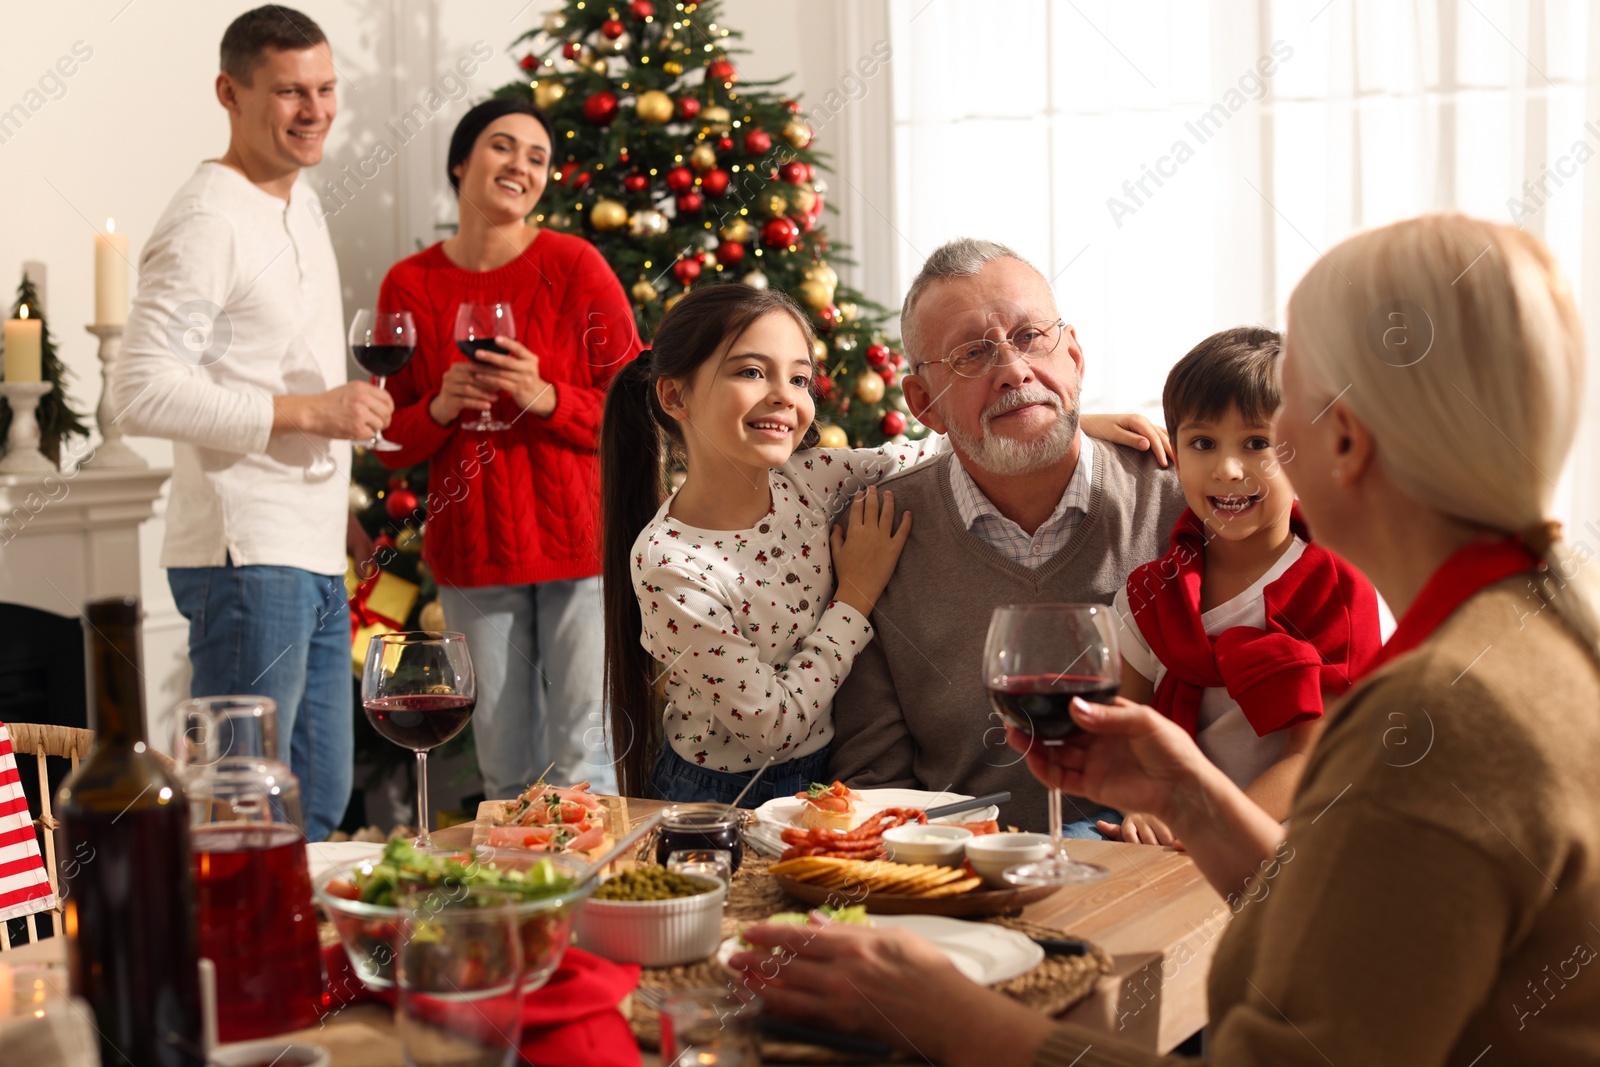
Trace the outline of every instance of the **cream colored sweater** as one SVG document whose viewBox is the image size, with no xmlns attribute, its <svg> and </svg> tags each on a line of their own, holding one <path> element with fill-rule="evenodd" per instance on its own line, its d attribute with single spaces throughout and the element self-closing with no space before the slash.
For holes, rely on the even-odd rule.
<svg viewBox="0 0 1600 1067">
<path fill-rule="evenodd" d="M 1600 1064 L 1600 668 L 1552 610 L 1541 611 L 1524 578 L 1512 578 L 1465 603 L 1425 644 L 1373 674 L 1331 711 L 1296 798 L 1281 864 L 1239 911 L 1219 945 L 1209 978 L 1210 1062 L 1225 1065 L 1393 1067 Z M 1036 1060 L 1039 1065 L 1126 1065 L 1168 1062 L 1161 1057 L 1119 1047 L 1103 1035 L 1066 1024 L 1052 1034 Z"/>
</svg>

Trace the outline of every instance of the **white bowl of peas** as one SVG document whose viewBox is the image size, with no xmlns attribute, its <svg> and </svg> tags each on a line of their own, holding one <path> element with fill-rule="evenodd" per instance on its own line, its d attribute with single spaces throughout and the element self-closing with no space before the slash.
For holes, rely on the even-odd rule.
<svg viewBox="0 0 1600 1067">
<path fill-rule="evenodd" d="M 656 966 L 671 966 L 710 958 L 722 941 L 721 922 L 728 886 L 721 880 L 712 876 L 679 874 L 657 866 L 642 866 L 606 877 L 577 916 L 575 931 L 578 946 L 614 962 Z"/>
</svg>

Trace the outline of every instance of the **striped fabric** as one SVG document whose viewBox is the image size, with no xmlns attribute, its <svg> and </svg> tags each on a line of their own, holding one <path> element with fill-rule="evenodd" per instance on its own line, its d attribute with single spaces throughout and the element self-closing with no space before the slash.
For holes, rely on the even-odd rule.
<svg viewBox="0 0 1600 1067">
<path fill-rule="evenodd" d="M 970 532 L 1008 559 L 1029 569 L 1036 569 L 1051 558 L 1072 539 L 1087 512 L 1091 498 L 1094 444 L 1087 435 L 1082 434 L 1079 462 L 1056 508 L 1031 536 L 998 511 L 959 462 L 950 462 L 951 488 L 961 517 Z"/>
<path fill-rule="evenodd" d="M 23 790 L 9 732 L 4 723 L 0 723 L 0 921 L 51 909 L 56 906 L 56 897 L 51 888 Z"/>
</svg>

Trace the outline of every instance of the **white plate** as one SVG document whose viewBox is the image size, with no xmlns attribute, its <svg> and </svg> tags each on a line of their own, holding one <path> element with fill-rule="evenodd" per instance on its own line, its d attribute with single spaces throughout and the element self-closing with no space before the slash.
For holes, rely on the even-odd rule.
<svg viewBox="0 0 1600 1067">
<path fill-rule="evenodd" d="M 765 855 L 779 856 L 787 846 L 781 841 L 781 831 L 786 828 L 798 828 L 802 801 L 792 796 L 773 798 L 754 810 L 760 822 L 746 830 L 746 841 Z M 860 799 L 856 809 L 863 819 L 884 809 L 893 807 L 923 809 L 970 799 L 971 795 L 899 788 L 857 789 Z M 998 819 L 997 806 L 990 806 L 934 820 L 938 822 L 976 822 Z"/>
<path fill-rule="evenodd" d="M 907 929 L 929 941 L 946 954 L 961 973 L 972 981 L 985 985 L 993 985 L 1027 973 L 1044 959 L 1044 949 L 1019 932 L 990 923 L 965 921 L 941 916 L 917 915 L 873 915 L 873 925 L 880 928 L 894 927 Z M 731 956 L 741 948 L 740 938 L 734 937 L 724 941 L 717 951 L 717 960 L 726 969 Z"/>
<path fill-rule="evenodd" d="M 306 847 L 310 877 L 315 882 L 325 872 L 335 867 L 381 857 L 385 847 L 385 843 L 349 842 L 322 842 L 308 843 Z"/>
</svg>

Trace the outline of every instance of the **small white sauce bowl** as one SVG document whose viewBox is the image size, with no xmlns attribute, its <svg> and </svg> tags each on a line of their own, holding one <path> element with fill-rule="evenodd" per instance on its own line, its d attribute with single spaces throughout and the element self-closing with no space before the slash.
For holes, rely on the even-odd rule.
<svg viewBox="0 0 1600 1067">
<path fill-rule="evenodd" d="M 966 842 L 966 858 L 980 877 L 992 888 L 1015 888 L 1003 878 L 1004 872 L 1011 867 L 1048 858 L 1051 854 L 1051 838 L 1045 834 L 1013 832 L 975 836 Z"/>
<path fill-rule="evenodd" d="M 892 828 L 882 833 L 888 859 L 894 862 L 908 864 L 928 864 L 958 867 L 964 858 L 967 842 L 974 837 L 973 832 L 963 827 L 934 824 L 909 824 Z"/>
</svg>

